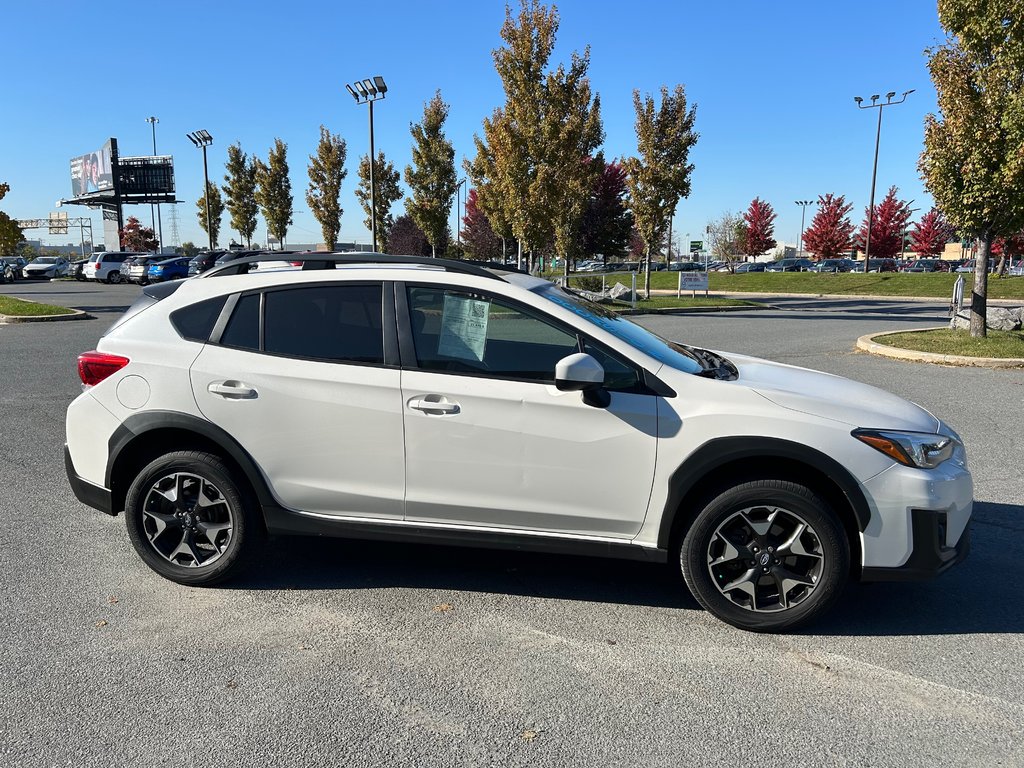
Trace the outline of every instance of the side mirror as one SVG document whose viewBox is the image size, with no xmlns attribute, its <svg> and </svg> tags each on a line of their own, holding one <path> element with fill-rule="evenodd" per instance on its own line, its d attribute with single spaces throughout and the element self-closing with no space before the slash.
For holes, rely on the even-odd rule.
<svg viewBox="0 0 1024 768">
<path fill-rule="evenodd" d="M 600 363 L 589 354 L 575 353 L 562 359 L 556 364 L 555 377 L 556 388 L 561 391 L 582 391 L 584 403 L 594 407 L 605 408 L 610 404 L 611 398 L 604 386 L 605 371 Z"/>
</svg>

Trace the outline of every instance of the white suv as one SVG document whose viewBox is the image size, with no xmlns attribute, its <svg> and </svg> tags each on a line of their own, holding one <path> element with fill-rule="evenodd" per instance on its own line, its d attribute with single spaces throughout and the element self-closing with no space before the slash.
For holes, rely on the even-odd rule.
<svg viewBox="0 0 1024 768">
<path fill-rule="evenodd" d="M 122 281 L 121 267 L 126 258 L 130 256 L 147 255 L 134 252 L 122 252 L 112 251 L 110 252 L 97 252 L 93 254 L 83 268 L 83 276 L 88 279 L 111 283 L 118 283 Z"/>
<path fill-rule="evenodd" d="M 828 374 L 671 342 L 550 282 L 503 268 L 411 257 L 318 254 L 297 257 L 303 269 L 249 272 L 262 257 L 241 259 L 191 279 L 152 286 L 78 363 L 85 390 L 67 409 L 66 472 L 79 500 L 112 515 L 124 510 L 130 539 L 144 562 L 166 578 L 193 586 L 219 582 L 253 560 L 267 533 L 321 534 L 547 550 L 671 562 L 704 608 L 737 627 L 763 631 L 787 629 L 818 615 L 835 600 L 848 576 L 869 580 L 928 577 L 966 557 L 973 487 L 961 441 L 948 426 L 923 409 L 884 391 Z"/>
</svg>

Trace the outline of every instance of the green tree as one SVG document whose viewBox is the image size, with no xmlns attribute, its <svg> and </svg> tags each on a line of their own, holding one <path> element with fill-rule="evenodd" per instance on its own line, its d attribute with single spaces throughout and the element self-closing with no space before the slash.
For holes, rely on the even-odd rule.
<svg viewBox="0 0 1024 768">
<path fill-rule="evenodd" d="M 347 158 L 347 148 L 345 140 L 339 135 L 332 134 L 325 126 L 320 125 L 320 138 L 315 155 L 311 155 L 308 171 L 310 182 L 306 195 L 306 200 L 314 216 L 320 224 L 324 241 L 329 251 L 334 250 L 338 237 L 343 210 L 340 205 L 341 184 L 348 173 L 344 166 Z"/>
<path fill-rule="evenodd" d="M 283 248 L 288 229 L 293 222 L 293 199 L 287 159 L 287 145 L 279 138 L 275 138 L 273 147 L 269 150 L 267 164 L 256 159 L 256 199 L 267 225 L 269 235 L 277 239 Z"/>
<path fill-rule="evenodd" d="M 406 166 L 404 175 L 413 195 L 405 201 L 406 210 L 430 242 L 432 255 L 437 256 L 438 247 L 447 245 L 449 227 L 448 221 L 452 200 L 456 190 L 457 178 L 454 163 L 454 148 L 443 132 L 443 127 L 448 115 L 449 105 L 443 102 L 439 89 L 428 103 L 424 104 L 423 122 L 409 126 L 414 141 L 412 149 L 412 165 Z"/>
<path fill-rule="evenodd" d="M 635 126 L 639 156 L 624 160 L 636 228 L 644 242 L 647 268 L 645 278 L 645 294 L 650 295 L 650 260 L 652 250 L 662 243 L 671 216 L 680 198 L 688 198 L 691 188 L 690 177 L 695 166 L 688 161 L 690 151 L 700 136 L 694 130 L 696 105 L 688 108 L 684 85 L 678 84 L 671 93 L 665 85 L 661 89 L 661 104 L 657 108 L 652 97 L 648 95 L 641 99 L 639 91 L 634 91 L 633 99 L 636 116 Z"/>
<path fill-rule="evenodd" d="M 387 252 L 388 237 L 394 222 L 390 209 L 393 204 L 403 196 L 399 187 L 400 175 L 392 163 L 386 160 L 383 151 L 378 151 L 374 167 L 376 222 L 376 229 L 378 240 L 378 248 L 383 252 Z M 364 155 L 361 159 L 358 168 L 359 183 L 355 191 L 355 195 L 361 206 L 366 217 L 363 222 L 367 230 L 371 230 L 371 199 L 368 156 Z"/>
<path fill-rule="evenodd" d="M 13 256 L 19 243 L 26 241 L 22 230 L 15 220 L 10 217 L 4 212 L 0 210 L 0 256 Z"/>
<path fill-rule="evenodd" d="M 192 241 L 184 241 L 177 250 L 182 256 L 193 257 L 197 255 L 200 249 Z"/>
<path fill-rule="evenodd" d="M 544 248 L 552 243 L 564 255 L 571 258 L 579 246 L 578 231 L 597 168 L 590 160 L 603 139 L 599 97 L 592 97 L 587 73 L 589 68 L 589 47 L 582 56 L 574 52 L 568 67 L 563 65 L 546 72 L 559 24 L 557 8 L 548 8 L 532 0 L 525 0 L 516 19 L 508 7 L 501 33 L 505 45 L 492 52 L 496 69 L 502 80 L 506 98 L 505 105 L 483 121 L 483 138 L 474 137 L 478 156 L 466 167 L 480 193 L 483 209 L 499 234 L 505 222 L 522 246 L 529 249 Z"/>
<path fill-rule="evenodd" d="M 10 185 L 3 181 L 0 185 L 0 201 L 6 196 L 6 193 L 10 191 Z"/>
<path fill-rule="evenodd" d="M 971 298 L 970 331 L 972 338 L 986 336 L 988 267 L 995 239 L 1012 235 L 1024 227 L 1024 0 L 938 0 L 939 20 L 949 36 L 946 43 L 928 51 L 930 70 L 940 114 L 926 116 L 925 147 L 918 164 L 927 189 L 958 233 L 980 239 Z"/>
<path fill-rule="evenodd" d="M 210 236 L 213 247 L 217 246 L 223 213 L 225 208 L 218 186 L 212 182 L 208 182 L 207 187 L 209 196 L 210 224 L 208 225 L 207 220 L 206 197 L 202 194 L 197 201 L 198 217 L 200 227 Z"/>
<path fill-rule="evenodd" d="M 224 177 L 226 184 L 222 186 L 226 207 L 230 216 L 231 227 L 239 232 L 241 240 L 246 242 L 247 247 L 251 247 L 252 237 L 256 230 L 258 206 L 256 199 L 256 176 L 257 166 L 255 157 L 248 157 L 242 150 L 240 144 L 237 143 L 228 147 L 228 160 L 226 164 L 227 173 Z"/>
</svg>

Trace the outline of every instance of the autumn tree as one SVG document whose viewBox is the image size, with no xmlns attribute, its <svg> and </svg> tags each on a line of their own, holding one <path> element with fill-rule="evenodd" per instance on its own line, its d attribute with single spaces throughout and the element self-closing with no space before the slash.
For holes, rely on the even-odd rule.
<svg viewBox="0 0 1024 768">
<path fill-rule="evenodd" d="M 2 182 L 0 185 L 0 200 L 2 200 L 10 190 L 10 185 L 6 182 Z"/>
<path fill-rule="evenodd" d="M 903 247 L 903 237 L 909 223 L 911 215 L 909 203 L 899 200 L 897 187 L 891 186 L 882 202 L 875 206 L 872 219 L 872 212 L 866 207 L 863 222 L 857 236 L 857 247 L 866 252 L 869 220 L 871 220 L 870 254 L 872 258 L 893 258 L 901 252 Z"/>
<path fill-rule="evenodd" d="M 209 198 L 210 224 L 207 223 L 206 195 L 201 195 L 197 202 L 199 226 L 208 234 L 213 247 L 217 247 L 222 217 L 225 207 L 218 186 L 212 182 L 208 182 L 207 187 Z"/>
<path fill-rule="evenodd" d="M 258 204 L 256 199 L 257 177 L 257 162 L 255 157 L 249 157 L 242 150 L 239 143 L 228 146 L 228 159 L 225 166 L 227 172 L 224 177 L 225 183 L 222 187 L 225 205 L 230 217 L 230 226 L 239 233 L 241 239 L 250 247 L 257 223 Z"/>
<path fill-rule="evenodd" d="M 731 265 L 744 251 L 745 227 L 743 218 L 727 210 L 718 218 L 707 223 L 705 230 L 706 235 L 709 241 L 709 250 L 715 259 L 727 262 Z"/>
<path fill-rule="evenodd" d="M 395 220 L 390 211 L 392 205 L 403 196 L 399 187 L 400 175 L 391 162 L 386 160 L 383 151 L 378 151 L 374 166 L 376 229 L 379 249 L 391 253 L 387 249 L 388 237 Z M 355 191 L 355 195 L 363 210 L 366 217 L 363 222 L 367 230 L 371 230 L 371 202 L 370 167 L 368 156 L 363 155 L 358 168 L 359 183 Z"/>
<path fill-rule="evenodd" d="M 137 217 L 129 216 L 119 233 L 121 248 L 128 251 L 147 252 L 154 252 L 158 250 L 158 244 L 156 236 L 152 228 L 143 227 Z M 211 199 L 211 209 L 214 203 Z"/>
<path fill-rule="evenodd" d="M 633 99 L 636 116 L 635 126 L 638 146 L 638 157 L 627 158 L 624 162 L 636 229 L 644 241 L 646 266 L 645 293 L 650 296 L 650 261 L 652 249 L 657 248 L 663 240 L 670 218 L 679 200 L 689 196 L 691 187 L 690 179 L 694 166 L 689 161 L 689 152 L 700 136 L 694 130 L 696 106 L 688 107 L 684 86 L 679 83 L 670 94 L 666 86 L 661 88 L 661 104 L 657 108 L 650 94 L 641 99 L 639 91 L 634 91 Z"/>
<path fill-rule="evenodd" d="M 387 253 L 397 255 L 424 256 L 432 256 L 433 248 L 427 237 L 410 215 L 404 214 L 397 217 L 390 228 L 387 241 Z"/>
<path fill-rule="evenodd" d="M 3 211 L 0 211 L 0 256 L 13 256 L 18 245 L 25 241 L 23 231 L 16 221 Z"/>
<path fill-rule="evenodd" d="M 627 252 L 633 224 L 633 216 L 627 205 L 628 190 L 626 170 L 621 164 L 614 161 L 603 165 L 597 176 L 584 213 L 581 231 L 582 253 L 587 256 L 602 255 L 605 262 L 610 258 L 619 259 Z"/>
<path fill-rule="evenodd" d="M 803 247 L 816 256 L 817 260 L 837 258 L 849 252 L 853 245 L 854 226 L 848 217 L 853 205 L 846 202 L 844 196 L 835 196 L 830 193 L 818 197 L 818 209 L 804 234 Z"/>
<path fill-rule="evenodd" d="M 310 182 L 306 194 L 306 200 L 311 212 L 320 224 L 323 238 L 328 251 L 333 251 L 337 242 L 343 211 L 340 205 L 341 185 L 348 172 L 345 168 L 347 153 L 346 141 L 339 135 L 333 134 L 321 124 L 319 141 L 315 155 L 311 155 L 308 170 Z"/>
<path fill-rule="evenodd" d="M 595 167 L 590 161 L 603 138 L 599 97 L 591 95 L 589 79 L 589 47 L 580 55 L 574 52 L 569 65 L 547 70 L 559 24 L 558 9 L 545 7 L 534 0 L 524 0 L 517 18 L 507 6 L 501 36 L 505 44 L 492 53 L 505 93 L 505 104 L 483 120 L 483 137 L 475 136 L 476 157 L 466 163 L 466 170 L 479 191 L 481 205 L 498 234 L 504 236 L 505 225 L 523 248 L 534 250 L 553 242 L 561 253 L 570 259 L 578 248 L 578 231 L 593 182 Z"/>
<path fill-rule="evenodd" d="M 256 159 L 256 199 L 267 225 L 269 235 L 278 240 L 283 250 L 288 228 L 293 222 L 293 199 L 287 159 L 287 144 L 279 138 L 275 138 L 273 147 L 269 150 L 267 164 Z"/>
<path fill-rule="evenodd" d="M 777 216 L 770 203 L 755 197 L 748 209 L 743 215 L 743 222 L 745 226 L 741 252 L 750 257 L 759 256 L 770 250 L 775 248 L 777 243 L 774 237 L 774 223 Z"/>
<path fill-rule="evenodd" d="M 970 311 L 970 336 L 986 336 L 988 266 L 994 239 L 1014 234 L 1024 228 L 1024 23 L 1024 0 L 938 0 L 939 21 L 948 34 L 946 43 L 928 51 L 930 75 L 936 90 L 939 115 L 926 116 L 925 147 L 918 164 L 927 188 L 958 233 L 980 239 L 980 248 L 976 261 Z"/>
<path fill-rule="evenodd" d="M 955 235 L 952 227 L 938 209 L 934 207 L 919 220 L 910 231 L 911 242 L 910 240 L 911 250 L 922 257 L 936 257 L 943 253 L 946 243 L 953 239 Z"/>
<path fill-rule="evenodd" d="M 413 137 L 412 164 L 407 166 L 404 173 L 405 181 L 411 191 L 411 196 L 404 201 L 407 212 L 431 243 L 431 254 L 436 257 L 438 248 L 447 245 L 448 221 L 452 200 L 457 188 L 457 177 L 454 162 L 454 148 L 442 130 L 448 115 L 449 105 L 443 102 L 439 89 L 425 105 L 422 122 L 410 125 L 410 131 Z"/>
<path fill-rule="evenodd" d="M 461 238 L 469 257 L 476 260 L 491 261 L 498 261 L 503 259 L 503 255 L 501 239 L 495 232 L 487 216 L 480 205 L 477 189 L 473 188 L 469 190 L 466 201 L 465 214 L 462 220 Z"/>
</svg>

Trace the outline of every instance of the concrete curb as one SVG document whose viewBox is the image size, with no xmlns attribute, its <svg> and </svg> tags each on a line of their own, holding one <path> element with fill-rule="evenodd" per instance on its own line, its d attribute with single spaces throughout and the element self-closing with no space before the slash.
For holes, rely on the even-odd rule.
<svg viewBox="0 0 1024 768">
<path fill-rule="evenodd" d="M 12 324 L 36 322 L 50 322 L 93 319 L 93 316 L 81 310 L 68 308 L 68 312 L 63 314 L 53 315 L 42 315 L 12 316 L 0 314 L 0 324 Z M 11 297 L 27 303 L 39 303 L 31 300 L 18 297 Z"/>
<path fill-rule="evenodd" d="M 856 348 L 867 353 L 908 361 L 957 366 L 981 367 L 997 369 L 1020 368 L 1024 367 L 1024 358 L 987 358 L 956 355 L 948 355 L 911 350 L 878 344 L 873 339 L 882 336 L 911 332 L 920 332 L 945 329 L 947 326 L 934 327 L 869 334 L 859 337 L 856 343 Z"/>
<path fill-rule="evenodd" d="M 726 291 L 716 290 L 710 292 L 716 295 L 732 298 L 748 298 L 760 296 L 786 298 L 872 300 L 916 302 L 923 303 L 936 303 L 948 306 L 950 301 L 949 297 L 931 297 L 861 294 L 798 293 L 754 291 Z M 989 299 L 987 304 L 997 306 L 1019 306 L 1022 299 Z M 652 289 L 652 295 L 672 295 L 676 294 L 676 289 Z"/>
<path fill-rule="evenodd" d="M 667 314 L 679 314 L 725 312 L 770 310 L 778 308 L 765 304 L 757 305 L 730 305 L 686 307 L 671 307 L 640 309 L 627 309 L 617 310 L 617 314 L 624 315 Z"/>
</svg>

